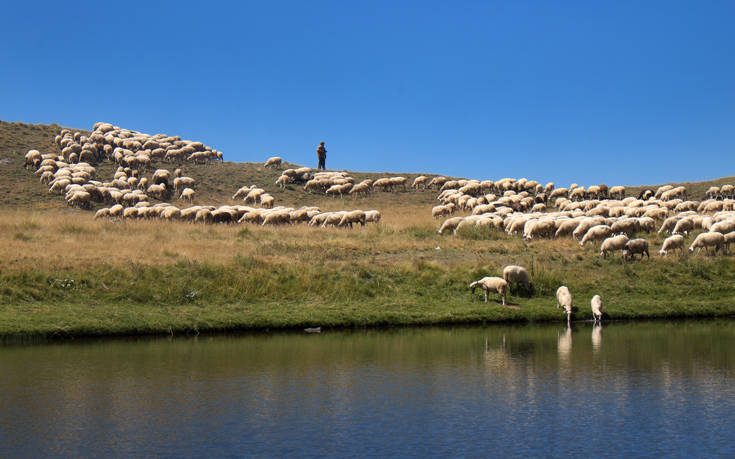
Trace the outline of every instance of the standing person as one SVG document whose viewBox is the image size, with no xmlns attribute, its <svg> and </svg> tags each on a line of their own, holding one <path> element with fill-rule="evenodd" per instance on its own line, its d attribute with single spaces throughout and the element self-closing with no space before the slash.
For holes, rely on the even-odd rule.
<svg viewBox="0 0 735 459">
<path fill-rule="evenodd" d="M 318 146 L 316 150 L 318 157 L 318 169 L 325 169 L 326 152 L 327 152 L 324 141 L 321 141 L 319 146 Z"/>
</svg>

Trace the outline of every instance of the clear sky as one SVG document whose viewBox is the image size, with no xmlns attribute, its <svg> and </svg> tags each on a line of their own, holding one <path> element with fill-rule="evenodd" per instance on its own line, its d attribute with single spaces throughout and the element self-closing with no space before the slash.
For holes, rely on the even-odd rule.
<svg viewBox="0 0 735 459">
<path fill-rule="evenodd" d="M 154 1 L 94 2 L 9 1 L 4 4 L 0 41 L 0 119 L 90 128 L 98 120 L 153 134 L 161 132 L 201 141 L 224 152 L 226 161 L 261 161 L 276 154 L 289 161 L 315 167 L 317 142 L 326 140 L 328 168 L 369 171 L 426 172 L 477 178 L 523 177 L 558 183 L 654 184 L 669 181 L 689 181 L 735 175 L 735 1 L 507 1 L 501 2 L 365 1 L 160 2 Z"/>
</svg>

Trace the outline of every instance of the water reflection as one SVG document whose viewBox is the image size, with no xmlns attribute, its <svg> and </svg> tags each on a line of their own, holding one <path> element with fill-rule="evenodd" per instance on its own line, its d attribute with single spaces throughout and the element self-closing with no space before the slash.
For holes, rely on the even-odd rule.
<svg viewBox="0 0 735 459">
<path fill-rule="evenodd" d="M 580 433 L 595 438 L 600 450 L 612 455 L 733 455 L 730 426 L 735 425 L 735 354 L 735 327 L 732 321 L 606 324 L 604 348 L 601 325 L 577 324 L 563 329 L 558 325 L 417 329 L 353 332 L 325 332 L 320 335 L 282 334 L 94 342 L 0 347 L 0 456 L 239 455 L 270 456 L 296 455 L 359 456 L 371 455 L 480 456 L 496 450 L 513 455 L 589 455 Z M 572 340 L 577 333 L 592 338 Z"/>
<path fill-rule="evenodd" d="M 593 352 L 597 353 L 600 351 L 602 342 L 602 327 L 601 323 L 596 323 L 592 325 L 591 340 Z"/>
</svg>

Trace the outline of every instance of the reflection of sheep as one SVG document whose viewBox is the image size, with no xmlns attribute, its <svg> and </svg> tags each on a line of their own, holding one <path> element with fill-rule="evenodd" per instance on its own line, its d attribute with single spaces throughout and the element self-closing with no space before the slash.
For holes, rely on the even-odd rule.
<svg viewBox="0 0 735 459">
<path fill-rule="evenodd" d="M 594 295 L 591 300 L 591 307 L 593 318 L 593 322 L 602 321 L 602 301 L 600 295 Z"/>
<path fill-rule="evenodd" d="M 662 247 L 659 252 L 659 256 L 666 256 L 668 252 L 672 250 L 678 249 L 683 253 L 684 242 L 684 238 L 681 234 L 677 234 L 669 237 L 664 240 Z"/>
<path fill-rule="evenodd" d="M 689 247 L 689 252 L 692 253 L 697 249 L 697 253 L 701 252 L 703 247 L 708 255 L 709 253 L 709 247 L 714 247 L 714 253 L 715 253 L 723 248 L 725 242 L 723 234 L 715 232 L 700 233 Z"/>
<path fill-rule="evenodd" d="M 499 293 L 501 296 L 503 306 L 506 306 L 507 283 L 504 279 L 497 277 L 485 277 L 470 284 L 471 293 L 474 294 L 476 288 L 481 287 L 484 291 L 485 303 L 489 302 L 489 293 L 492 291 Z"/>
<path fill-rule="evenodd" d="M 557 290 L 556 294 L 557 302 L 557 308 L 562 307 L 565 311 L 567 315 L 567 320 L 569 324 L 570 319 L 572 312 L 573 306 L 573 302 L 571 294 L 569 290 L 566 286 L 560 286 Z"/>
</svg>

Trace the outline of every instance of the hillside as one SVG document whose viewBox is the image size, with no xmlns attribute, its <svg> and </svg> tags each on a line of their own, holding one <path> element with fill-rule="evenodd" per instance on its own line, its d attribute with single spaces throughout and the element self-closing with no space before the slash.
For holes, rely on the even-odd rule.
<svg viewBox="0 0 735 459">
<path fill-rule="evenodd" d="M 263 168 L 263 163 L 239 163 L 226 161 L 200 165 L 188 163 L 181 166 L 185 174 L 197 179 L 197 197 L 194 204 L 218 205 L 232 203 L 231 196 L 240 186 L 256 184 L 275 196 L 277 205 L 299 206 L 304 205 L 319 205 L 326 209 L 347 208 L 375 208 L 423 205 L 435 205 L 436 191 L 426 191 L 403 193 L 375 193 L 365 198 L 336 199 L 314 194 L 305 193 L 300 186 L 292 185 L 283 190 L 273 185 L 281 171 Z M 30 148 L 45 152 L 57 152 L 53 139 L 63 127 L 55 124 L 47 125 L 0 121 L 0 201 L 0 207 L 8 209 L 41 209 L 48 208 L 67 209 L 66 205 L 61 196 L 48 194 L 47 187 L 42 185 L 30 171 L 23 168 L 23 156 Z M 735 177 L 725 177 L 708 181 L 681 183 L 687 187 L 691 198 L 702 199 L 707 188 L 735 182 Z M 349 172 L 357 180 L 382 176 L 404 175 L 412 181 L 419 173 L 371 173 Z M 116 167 L 108 161 L 97 166 L 98 176 L 104 180 L 110 180 Z M 643 187 L 628 187 L 628 195 L 635 195 Z M 173 165 L 169 163 L 154 163 L 152 166 L 173 169 Z M 543 182 L 544 177 L 528 177 Z M 471 177 L 481 179 L 498 177 Z M 298 167 L 287 163 L 286 167 Z M 84 130 L 74 129 L 87 134 Z M 556 184 L 563 187 L 568 184 Z"/>
</svg>

